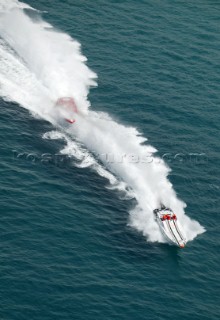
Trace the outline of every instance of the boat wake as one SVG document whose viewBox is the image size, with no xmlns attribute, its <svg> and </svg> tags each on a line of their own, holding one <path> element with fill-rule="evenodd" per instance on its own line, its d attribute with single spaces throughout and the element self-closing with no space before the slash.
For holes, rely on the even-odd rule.
<svg viewBox="0 0 220 320">
<path fill-rule="evenodd" d="M 15 0 L 11 0 L 10 4 L 5 0 L 0 0 L 0 94 L 5 100 L 14 101 L 28 110 L 34 115 L 51 122 L 55 127 L 54 131 L 45 133 L 43 139 L 63 139 L 64 147 L 60 152 L 77 159 L 76 165 L 82 167 L 91 167 L 100 175 L 108 179 L 110 186 L 124 192 L 127 198 L 135 198 L 137 203 L 134 209 L 129 213 L 129 224 L 133 227 L 142 232 L 148 241 L 155 241 L 162 242 L 166 241 L 154 219 L 153 210 L 162 204 L 171 208 L 178 216 L 179 220 L 183 226 L 188 242 L 205 230 L 198 222 L 191 219 L 184 213 L 185 203 L 178 199 L 172 186 L 167 177 L 170 170 L 164 162 L 155 156 L 156 150 L 151 146 L 146 144 L 146 140 L 134 127 L 127 127 L 116 122 L 107 114 L 91 111 L 89 102 L 87 98 L 90 86 L 96 86 L 96 74 L 89 69 L 86 64 L 86 59 L 81 53 L 79 43 L 66 34 L 56 31 L 52 26 L 41 19 L 39 13 L 27 5 Z M 62 126 L 57 118 L 54 105 L 59 97 L 74 97 L 80 113 L 75 124 Z"/>
</svg>

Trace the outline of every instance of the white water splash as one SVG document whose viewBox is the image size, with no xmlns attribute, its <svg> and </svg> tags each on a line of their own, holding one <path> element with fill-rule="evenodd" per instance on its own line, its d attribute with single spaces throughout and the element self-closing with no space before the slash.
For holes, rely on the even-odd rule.
<svg viewBox="0 0 220 320">
<path fill-rule="evenodd" d="M 62 128 L 62 132 L 53 131 L 43 136 L 48 139 L 62 139 L 66 146 L 60 153 L 70 155 L 79 161 L 76 165 L 83 167 L 90 167 L 103 177 L 107 178 L 112 187 L 124 191 L 128 197 L 136 197 L 137 205 L 130 213 L 129 224 L 144 234 L 149 241 L 164 241 L 158 226 L 153 217 L 153 209 L 158 207 L 161 203 L 172 208 L 177 214 L 180 221 L 183 226 L 188 240 L 192 240 L 198 234 L 204 232 L 204 228 L 197 222 L 190 219 L 184 212 L 185 204 L 177 198 L 175 191 L 167 178 L 169 169 L 162 160 L 152 155 L 157 151 L 152 147 L 142 143 L 146 141 L 135 128 L 124 126 L 115 122 L 110 116 L 95 112 L 89 110 L 88 91 L 90 87 L 96 85 L 95 79 L 96 75 L 85 65 L 86 59 L 80 52 L 80 44 L 64 33 L 58 32 L 50 25 L 44 22 L 38 17 L 33 21 L 22 11 L 29 6 L 13 0 L 8 5 L 8 1 L 0 0 L 0 32 L 1 36 L 0 47 L 0 95 L 9 101 L 15 101 L 33 113 L 49 121 L 56 126 L 60 127 L 59 121 L 53 107 L 56 100 L 63 96 L 73 96 L 80 111 L 75 124 L 66 128 Z M 93 154 L 98 155 L 98 162 Z"/>
</svg>

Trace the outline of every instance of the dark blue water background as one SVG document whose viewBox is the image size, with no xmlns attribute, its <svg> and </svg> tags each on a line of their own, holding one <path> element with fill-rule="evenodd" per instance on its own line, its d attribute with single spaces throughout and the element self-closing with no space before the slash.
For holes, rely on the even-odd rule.
<svg viewBox="0 0 220 320">
<path fill-rule="evenodd" d="M 47 164 L 14 158 L 12 151 L 56 154 L 62 147 L 62 142 L 42 140 L 42 134 L 53 129 L 49 123 L 35 119 L 25 110 L 14 103 L 1 102 L 0 114 L 1 156 L 0 208 L 1 212 L 0 230 L 1 236 L 0 260 L 1 298 L 0 319 L 5 320 L 17 320 L 124 319 L 128 320 L 149 319 L 177 319 L 192 320 L 219 319 L 219 140 L 220 104 L 219 75 L 220 53 L 219 15 L 220 5 L 217 1 L 140 0 L 136 1 L 87 1 L 28 1 L 29 4 L 40 10 L 49 12 L 42 16 L 57 28 L 68 33 L 82 44 L 83 53 L 89 58 L 88 64 L 99 76 L 97 89 L 92 90 L 89 97 L 93 109 L 108 112 L 119 122 L 137 127 L 159 151 L 159 156 L 170 152 L 169 163 L 172 171 L 169 177 L 181 199 L 187 203 L 187 215 L 199 221 L 208 231 L 199 236 L 183 250 L 165 244 L 147 243 L 145 238 L 127 225 L 129 209 L 133 206 L 132 201 L 121 200 L 118 191 L 106 189 L 108 182 L 88 168 L 82 169 L 66 165 Z M 205 153 L 205 161 L 196 163 L 189 160 L 189 153 Z M 173 158 L 178 152 L 184 155 L 183 162 Z"/>
</svg>

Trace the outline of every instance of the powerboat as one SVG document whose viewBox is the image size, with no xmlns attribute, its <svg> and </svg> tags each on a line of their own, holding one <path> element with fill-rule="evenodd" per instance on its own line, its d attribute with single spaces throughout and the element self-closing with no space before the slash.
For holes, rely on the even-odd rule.
<svg viewBox="0 0 220 320">
<path fill-rule="evenodd" d="M 163 205 L 161 205 L 161 208 L 158 208 L 153 211 L 155 216 L 156 221 L 157 221 L 162 232 L 169 242 L 176 245 L 181 248 L 184 248 L 186 244 L 186 238 L 183 233 L 182 228 L 179 223 L 177 217 L 171 209 L 166 207 Z"/>
<path fill-rule="evenodd" d="M 74 99 L 71 97 L 61 97 L 56 101 L 55 106 L 58 110 L 59 109 L 62 116 L 65 120 L 66 121 L 71 124 L 75 123 L 76 120 L 74 115 L 78 113 L 78 109 Z"/>
</svg>

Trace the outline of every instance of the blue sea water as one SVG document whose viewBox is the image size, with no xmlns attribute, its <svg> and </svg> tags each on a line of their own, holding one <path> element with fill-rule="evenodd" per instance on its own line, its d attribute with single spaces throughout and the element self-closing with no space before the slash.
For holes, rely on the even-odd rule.
<svg viewBox="0 0 220 320">
<path fill-rule="evenodd" d="M 166 160 L 172 170 L 169 177 L 179 197 L 187 203 L 187 214 L 205 227 L 206 232 L 189 242 L 184 250 L 165 244 L 148 242 L 142 234 L 128 226 L 128 213 L 133 205 L 133 200 L 124 200 L 119 191 L 106 188 L 108 182 L 91 169 L 62 164 L 41 162 L 15 157 L 15 152 L 30 152 L 38 155 L 58 153 L 62 147 L 62 141 L 41 139 L 44 133 L 54 129 L 50 123 L 34 117 L 16 103 L 0 100 L 1 161 L 0 172 L 1 241 L 0 258 L 1 295 L 0 320 L 31 319 L 35 320 L 50 319 L 133 319 L 181 319 L 192 320 L 219 319 L 219 171 L 219 113 L 220 97 L 219 82 L 220 42 L 219 27 L 220 23 L 218 2 L 214 1 L 149 0 L 105 1 L 29 1 L 24 2 L 43 12 L 42 17 L 58 29 L 64 31 L 81 43 L 83 53 L 88 59 L 87 65 L 98 74 L 98 88 L 90 90 L 91 109 L 108 112 L 120 123 L 138 128 L 153 146 L 157 148 L 161 157 L 167 153 Z M 193 161 L 188 157 L 192 153 L 203 154 L 198 161 Z"/>
</svg>

